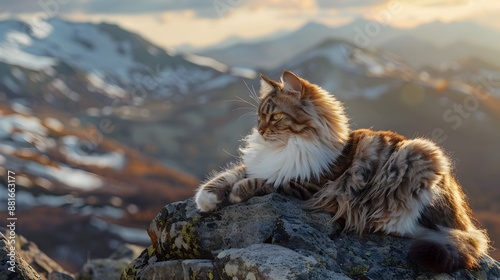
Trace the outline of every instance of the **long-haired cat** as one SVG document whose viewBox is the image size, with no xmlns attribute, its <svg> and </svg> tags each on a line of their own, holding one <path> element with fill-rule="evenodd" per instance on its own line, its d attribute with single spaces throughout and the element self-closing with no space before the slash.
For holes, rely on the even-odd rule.
<svg viewBox="0 0 500 280">
<path fill-rule="evenodd" d="M 344 219 L 345 229 L 361 234 L 366 231 L 381 232 L 388 234 L 414 238 L 409 254 L 410 259 L 431 270 L 442 272 L 451 272 L 461 268 L 471 269 L 478 265 L 478 259 L 488 251 L 489 241 L 484 231 L 477 228 L 464 194 L 459 184 L 453 177 L 449 159 L 437 145 L 423 138 L 409 139 L 390 131 L 374 131 L 365 129 L 350 131 L 342 104 L 326 91 L 286 70 L 279 83 L 261 75 L 260 103 L 258 109 L 258 126 L 243 140 L 247 143 L 241 150 L 241 162 L 213 176 L 198 189 L 196 196 L 197 207 L 203 212 L 215 211 L 223 202 L 235 203 L 247 200 L 251 197 L 277 191 L 304 199 L 310 208 L 330 212 L 335 220 Z"/>
</svg>

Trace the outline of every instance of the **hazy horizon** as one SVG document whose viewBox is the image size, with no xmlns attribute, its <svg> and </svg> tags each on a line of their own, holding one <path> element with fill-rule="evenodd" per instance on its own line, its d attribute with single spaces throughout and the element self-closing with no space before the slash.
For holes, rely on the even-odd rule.
<svg viewBox="0 0 500 280">
<path fill-rule="evenodd" d="M 139 33 L 147 39 L 164 48 L 173 48 L 187 45 L 198 48 L 212 46 L 235 36 L 246 39 L 253 39 L 275 33 L 282 30 L 292 31 L 312 21 L 332 27 L 344 25 L 359 18 L 379 22 L 397 28 L 411 28 L 424 24 L 437 21 L 446 22 L 469 21 L 500 30 L 500 18 L 496 17 L 500 10 L 500 2 L 494 3 L 485 1 L 449 0 L 440 1 L 426 0 L 413 1 L 401 0 L 378 0 L 338 1 L 334 3 L 318 0 L 271 1 L 267 1 L 219 0 L 208 3 L 198 0 L 179 3 L 167 1 L 161 4 L 156 1 L 135 3 L 130 1 L 120 1 L 118 6 L 108 2 L 75 0 L 60 4 L 56 0 L 31 4 L 26 0 L 19 1 L 7 0 L 4 11 L 0 14 L 0 18 L 14 17 L 35 18 L 60 17 L 74 21 L 114 23 L 130 31 Z"/>
</svg>

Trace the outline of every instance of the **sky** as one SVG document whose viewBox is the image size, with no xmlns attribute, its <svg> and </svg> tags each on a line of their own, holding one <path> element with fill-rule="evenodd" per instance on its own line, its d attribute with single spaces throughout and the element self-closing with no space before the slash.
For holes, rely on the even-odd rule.
<svg viewBox="0 0 500 280">
<path fill-rule="evenodd" d="M 380 21 L 401 28 L 409 28 L 422 24 L 438 20 L 446 22 L 468 20 L 500 29 L 500 1 L 482 0 L 275 0 L 146 0 L 139 1 L 132 0 L 2 0 L 1 18 L 13 16 L 32 17 L 50 17 L 55 16 L 77 21 L 106 22 L 115 23 L 127 29 L 138 33 L 155 43 L 166 48 L 187 45 L 198 47 L 210 46 L 230 37 L 254 38 L 285 30 L 293 30 L 310 21 L 314 21 L 333 26 L 345 24 L 359 17 Z"/>
</svg>

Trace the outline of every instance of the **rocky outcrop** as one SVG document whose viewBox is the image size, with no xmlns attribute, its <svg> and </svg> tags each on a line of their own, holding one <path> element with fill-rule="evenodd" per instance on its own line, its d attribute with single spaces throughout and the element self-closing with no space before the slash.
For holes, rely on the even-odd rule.
<svg viewBox="0 0 500 280">
<path fill-rule="evenodd" d="M 19 235 L 12 234 L 4 228 L 0 228 L 0 269 L 3 273 L 0 273 L 0 280 L 13 279 L 34 280 L 32 279 L 65 280 L 69 280 L 74 279 L 72 275 L 64 270 L 62 267 L 40 250 L 36 244 Z"/>
<path fill-rule="evenodd" d="M 407 260 L 407 256 L 410 240 L 382 235 L 368 235 L 361 237 L 343 233 L 339 225 L 330 221 L 330 216 L 325 213 L 315 213 L 301 209 L 299 202 L 277 194 L 273 194 L 261 197 L 255 197 L 244 203 L 228 206 L 214 213 L 204 214 L 198 212 L 192 199 L 167 205 L 160 212 L 152 222 L 148 230 L 152 245 L 145 249 L 138 258 L 131 262 L 121 276 L 122 280 L 137 279 L 308 279 L 483 279 L 500 279 L 500 264 L 486 255 L 481 261 L 481 267 L 473 271 L 462 270 L 451 274 L 435 274 L 424 270 Z"/>
<path fill-rule="evenodd" d="M 40 250 L 36 244 L 19 235 L 12 235 L 13 239 L 10 238 L 10 232 L 3 228 L 0 228 L 0 271 L 0 280 L 66 280 L 87 280 L 94 279 L 99 280 L 110 279 L 119 279 L 123 271 L 131 261 L 138 257 L 143 248 L 135 245 L 127 244 L 122 245 L 106 259 L 97 259 L 89 260 L 84 266 L 78 274 L 74 275 L 65 271 L 62 267 Z M 8 269 L 13 265 L 16 267 L 11 271 Z M 11 251 L 11 244 L 15 249 Z"/>
</svg>

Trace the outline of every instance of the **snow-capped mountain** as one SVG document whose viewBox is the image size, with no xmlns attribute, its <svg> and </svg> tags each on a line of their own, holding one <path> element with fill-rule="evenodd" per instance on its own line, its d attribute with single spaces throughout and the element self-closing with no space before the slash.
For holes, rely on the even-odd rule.
<svg viewBox="0 0 500 280">
<path fill-rule="evenodd" d="M 177 94 L 191 94 L 206 88 L 208 84 L 214 87 L 224 86 L 239 78 L 240 72 L 219 63 L 207 61 L 201 58 L 188 60 L 179 55 L 172 54 L 148 42 L 136 34 L 126 31 L 115 25 L 104 23 L 99 24 L 70 22 L 58 19 L 52 19 L 45 21 L 33 22 L 17 20 L 0 21 L 0 68 L 5 69 L 1 73 L 0 79 L 8 95 L 21 95 L 31 91 L 27 86 L 26 81 L 41 81 L 46 88 L 40 88 L 38 82 L 38 91 L 59 92 L 74 101 L 78 101 L 86 91 L 98 93 L 108 98 L 135 99 L 170 97 Z M 203 65 L 196 63 L 201 60 Z"/>
</svg>

